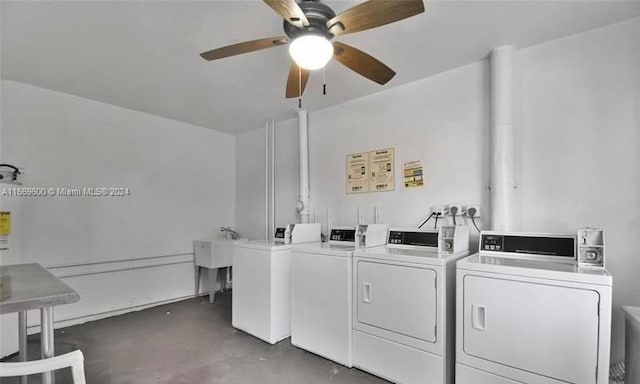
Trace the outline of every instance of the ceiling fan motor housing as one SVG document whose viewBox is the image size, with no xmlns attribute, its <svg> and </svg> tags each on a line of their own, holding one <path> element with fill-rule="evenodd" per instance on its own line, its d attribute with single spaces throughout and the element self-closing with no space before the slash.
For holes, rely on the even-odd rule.
<svg viewBox="0 0 640 384">
<path fill-rule="evenodd" d="M 322 36 L 330 40 L 334 37 L 327 26 L 327 21 L 336 16 L 335 12 L 328 6 L 318 1 L 309 0 L 311 1 L 305 1 L 298 4 L 303 11 L 310 25 L 300 28 L 285 20 L 283 23 L 284 33 L 292 40 L 293 40 L 300 36 L 312 34 Z"/>
</svg>

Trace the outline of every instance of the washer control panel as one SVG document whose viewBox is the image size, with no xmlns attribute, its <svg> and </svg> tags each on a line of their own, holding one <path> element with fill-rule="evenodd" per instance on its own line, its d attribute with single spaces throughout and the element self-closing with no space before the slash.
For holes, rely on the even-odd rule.
<svg viewBox="0 0 640 384">
<path fill-rule="evenodd" d="M 356 232 L 355 228 L 344 229 L 340 229 L 332 228 L 329 239 L 330 241 L 353 242 L 355 242 L 355 236 Z"/>
<path fill-rule="evenodd" d="M 275 231 L 275 233 L 274 238 L 283 240 L 285 239 L 285 235 L 286 229 L 285 227 L 277 227 Z"/>
<path fill-rule="evenodd" d="M 397 230 L 393 229 L 389 231 L 388 242 L 389 245 L 406 245 L 411 246 L 432 247 L 437 248 L 438 246 L 439 230 L 417 230 L 413 231 L 407 230 Z"/>
<path fill-rule="evenodd" d="M 566 260 L 571 261 L 576 260 L 576 237 L 571 235 L 530 234 L 528 233 L 501 233 L 497 232 L 483 231 L 480 238 L 480 250 L 481 254 L 486 253 L 493 254 L 500 253 L 500 256 L 509 256 L 522 258 L 541 259 L 552 259 L 558 261 Z"/>
<path fill-rule="evenodd" d="M 503 248 L 504 236 L 494 235 L 487 235 L 482 237 L 482 244 L 481 249 L 488 251 L 502 251 Z"/>
</svg>

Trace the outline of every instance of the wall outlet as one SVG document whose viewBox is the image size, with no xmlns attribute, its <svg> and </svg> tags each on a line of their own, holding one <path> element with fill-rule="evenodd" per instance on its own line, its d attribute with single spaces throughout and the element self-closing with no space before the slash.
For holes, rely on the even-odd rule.
<svg viewBox="0 0 640 384">
<path fill-rule="evenodd" d="M 463 206 L 460 204 L 451 204 L 448 206 L 447 213 L 448 215 L 453 216 L 460 216 L 464 215 Z"/>
<path fill-rule="evenodd" d="M 444 217 L 448 211 L 448 206 L 446 205 L 437 205 L 431 207 L 431 211 L 434 215 L 439 215 L 440 217 Z"/>
<path fill-rule="evenodd" d="M 480 205 L 468 205 L 464 207 L 464 216 L 468 217 L 479 218 L 481 217 Z M 470 214 L 470 210 L 475 210 L 474 216 Z"/>
</svg>

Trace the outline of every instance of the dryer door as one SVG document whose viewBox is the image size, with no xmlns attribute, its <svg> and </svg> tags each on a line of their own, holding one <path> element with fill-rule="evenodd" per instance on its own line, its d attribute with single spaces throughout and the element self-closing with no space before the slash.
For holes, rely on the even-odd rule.
<svg viewBox="0 0 640 384">
<path fill-rule="evenodd" d="M 436 343 L 436 273 L 434 269 L 396 265 L 365 261 L 358 261 L 357 266 L 357 321 L 375 327 L 430 342 Z"/>
<path fill-rule="evenodd" d="M 463 349 L 466 354 L 532 373 L 572 383 L 595 383 L 598 350 L 599 294 L 595 291 L 570 287 L 467 275 L 464 279 Z"/>
</svg>

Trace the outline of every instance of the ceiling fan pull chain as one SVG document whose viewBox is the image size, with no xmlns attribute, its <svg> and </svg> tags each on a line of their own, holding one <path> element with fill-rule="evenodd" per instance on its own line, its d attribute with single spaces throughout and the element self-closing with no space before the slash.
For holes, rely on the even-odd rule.
<svg viewBox="0 0 640 384">
<path fill-rule="evenodd" d="M 323 67 L 323 95 L 326 95 L 326 67 L 327 66 Z"/>
<path fill-rule="evenodd" d="M 299 92 L 298 105 L 299 109 L 302 109 L 302 98 L 301 79 L 301 67 L 298 67 L 299 73 L 298 72 Z"/>
</svg>

